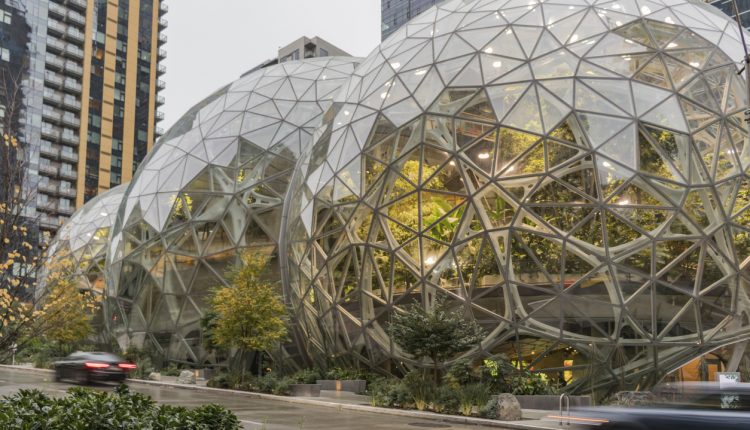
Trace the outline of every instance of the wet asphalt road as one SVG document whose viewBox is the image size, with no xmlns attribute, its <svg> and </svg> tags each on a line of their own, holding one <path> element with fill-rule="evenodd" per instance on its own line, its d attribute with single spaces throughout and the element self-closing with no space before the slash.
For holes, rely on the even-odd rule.
<svg viewBox="0 0 750 430">
<path fill-rule="evenodd" d="M 412 429 L 488 430 L 491 428 L 449 423 L 365 412 L 340 410 L 329 407 L 295 404 L 271 400 L 250 398 L 233 394 L 211 393 L 193 390 L 164 387 L 129 382 L 129 386 L 133 390 L 150 396 L 158 402 L 181 406 L 191 407 L 211 403 L 216 403 L 224 406 L 236 413 L 246 429 L 289 430 L 309 429 L 344 430 L 356 429 L 360 430 L 379 429 L 377 430 Z M 64 395 L 66 390 L 76 384 L 65 382 L 52 382 L 52 374 L 46 374 L 0 369 L 0 396 L 11 394 L 22 388 L 37 388 L 51 395 Z M 92 387 L 106 391 L 112 390 L 114 385 L 99 384 Z"/>
</svg>

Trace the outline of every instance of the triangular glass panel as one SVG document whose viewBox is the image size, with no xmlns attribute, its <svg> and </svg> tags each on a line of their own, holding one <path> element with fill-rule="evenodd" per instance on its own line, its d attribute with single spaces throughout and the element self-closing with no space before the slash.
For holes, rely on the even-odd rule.
<svg viewBox="0 0 750 430">
<path fill-rule="evenodd" d="M 543 132 L 541 118 L 539 110 L 539 102 L 536 95 L 536 87 L 531 87 L 521 99 L 516 104 L 513 110 L 506 116 L 502 122 L 505 125 L 521 129 L 527 131 L 539 133 Z"/>
<path fill-rule="evenodd" d="M 489 84 L 515 68 L 522 63 L 521 61 L 505 57 L 502 57 L 485 53 L 480 54 L 481 67 L 484 83 L 485 84 Z"/>
<path fill-rule="evenodd" d="M 567 106 L 552 94 L 542 87 L 537 87 L 538 89 L 539 102 L 541 107 L 542 118 L 544 126 L 543 128 L 545 132 L 549 132 L 553 128 L 558 125 L 561 120 L 570 113 L 571 108 Z"/>
<path fill-rule="evenodd" d="M 537 79 L 543 79 L 560 78 L 574 76 L 578 67 L 579 59 L 566 49 L 561 49 L 538 58 L 532 61 L 531 65 L 534 75 Z"/>
<path fill-rule="evenodd" d="M 672 85 L 667 70 L 660 56 L 657 55 L 642 68 L 633 78 L 638 81 L 668 89 L 672 89 Z"/>
<path fill-rule="evenodd" d="M 482 90 L 464 107 L 462 111 L 458 113 L 458 116 L 473 120 L 493 122 L 497 120 L 493 109 L 486 92 Z"/>
<path fill-rule="evenodd" d="M 486 88 L 495 111 L 497 117 L 497 121 L 501 121 L 513 107 L 529 86 L 528 82 L 520 84 L 514 84 L 498 86 L 491 86 Z"/>
<path fill-rule="evenodd" d="M 485 47 L 484 52 L 487 53 L 501 53 L 506 56 L 522 60 L 526 59 L 525 55 L 514 34 L 513 28 L 509 28 L 502 30 L 496 38 Z"/>
<path fill-rule="evenodd" d="M 627 114 L 616 105 L 611 102 L 595 91 L 578 80 L 576 83 L 576 109 L 592 111 L 599 113 L 609 114 L 623 116 Z"/>
<path fill-rule="evenodd" d="M 644 65 L 648 63 L 654 56 L 653 54 L 650 53 L 646 54 L 629 54 L 599 57 L 587 58 L 588 61 L 605 69 L 626 77 L 630 77 Z"/>
<path fill-rule="evenodd" d="M 681 132 L 688 133 L 688 128 L 683 113 L 677 100 L 676 96 L 672 96 L 650 111 L 646 114 L 641 116 L 641 120 L 645 122 L 650 122 L 657 125 L 670 128 Z"/>
</svg>

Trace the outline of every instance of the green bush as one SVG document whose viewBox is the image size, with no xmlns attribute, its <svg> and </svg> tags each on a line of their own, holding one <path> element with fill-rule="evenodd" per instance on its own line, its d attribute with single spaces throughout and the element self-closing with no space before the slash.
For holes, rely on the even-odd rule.
<svg viewBox="0 0 750 430">
<path fill-rule="evenodd" d="M 447 385 L 442 386 L 437 388 L 434 396 L 432 408 L 434 412 L 441 413 L 454 414 L 458 412 L 459 404 L 459 399 L 457 390 Z"/>
<path fill-rule="evenodd" d="M 479 414 L 481 418 L 496 419 L 497 417 L 497 411 L 498 403 L 496 399 L 491 399 L 486 402 L 484 406 L 480 409 Z"/>
<path fill-rule="evenodd" d="M 293 374 L 291 378 L 295 380 L 296 383 L 305 384 L 315 384 L 317 380 L 322 379 L 320 374 L 317 370 L 311 369 L 303 369 Z"/>
<path fill-rule="evenodd" d="M 336 380 L 364 380 L 369 383 L 382 377 L 374 373 L 365 370 L 336 367 L 328 370 L 322 373 L 323 379 Z"/>
<path fill-rule="evenodd" d="M 459 411 L 466 416 L 470 416 L 474 407 L 481 407 L 486 404 L 490 396 L 488 389 L 485 385 L 477 383 L 471 384 L 461 386 L 458 393 L 459 405 Z"/>
<path fill-rule="evenodd" d="M 148 351 L 135 348 L 131 348 L 123 353 L 123 358 L 137 365 L 136 369 L 130 373 L 130 377 L 136 379 L 147 379 L 149 374 L 156 371 L 156 368 L 160 365 L 163 360 L 162 356 L 158 354 L 153 354 Z"/>
<path fill-rule="evenodd" d="M 473 368 L 470 360 L 466 359 L 459 359 L 451 365 L 448 371 L 443 378 L 443 382 L 455 387 L 467 384 L 479 382 L 479 377 Z"/>
<path fill-rule="evenodd" d="M 161 375 L 166 376 L 179 376 L 181 372 L 183 369 L 179 367 L 174 363 L 170 363 L 169 366 L 165 367 L 160 370 Z"/>
<path fill-rule="evenodd" d="M 558 390 L 556 386 L 552 385 L 546 377 L 546 375 L 524 371 L 517 371 L 511 376 L 507 382 L 510 389 L 507 391 L 515 395 L 544 395 L 557 394 Z"/>
<path fill-rule="evenodd" d="M 291 385 L 297 383 L 294 379 L 287 377 L 281 377 L 276 380 L 275 386 L 271 389 L 271 393 L 277 395 L 287 395 L 291 394 Z"/>
<path fill-rule="evenodd" d="M 400 380 L 393 378 L 378 378 L 370 382 L 367 389 L 371 399 L 372 406 L 391 407 L 406 407 L 410 405 L 412 401 L 412 396 Z"/>
<path fill-rule="evenodd" d="M 415 408 L 419 410 L 425 410 L 429 404 L 433 402 L 437 388 L 432 378 L 427 376 L 422 370 L 415 370 L 406 374 L 402 381 L 412 400 Z"/>
<path fill-rule="evenodd" d="M 231 389 L 236 388 L 239 380 L 238 375 L 233 374 L 226 372 L 219 372 L 207 381 L 207 386 L 214 388 Z"/>
<path fill-rule="evenodd" d="M 240 428 L 240 422 L 234 414 L 220 406 L 209 405 L 194 409 L 165 405 L 158 406 L 150 397 L 136 393 L 132 393 L 124 386 L 120 386 L 111 394 L 78 387 L 68 390 L 69 395 L 61 398 L 51 398 L 37 390 L 21 390 L 17 393 L 0 399 L 0 428 L 7 430 L 19 430 L 34 429 L 57 430 L 110 429 L 131 430 L 147 429 L 164 430 L 180 429 L 193 430 L 235 430 Z"/>
</svg>

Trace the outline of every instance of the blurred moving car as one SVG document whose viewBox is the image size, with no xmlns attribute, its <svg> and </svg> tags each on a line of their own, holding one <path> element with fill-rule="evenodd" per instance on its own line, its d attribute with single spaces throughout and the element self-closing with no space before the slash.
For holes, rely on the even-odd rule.
<svg viewBox="0 0 750 430">
<path fill-rule="evenodd" d="M 54 362 L 55 381 L 59 381 L 65 379 L 71 379 L 81 383 L 89 383 L 95 381 L 110 381 L 123 382 L 128 376 L 130 371 L 134 370 L 137 366 L 133 363 L 129 362 L 118 356 L 110 353 L 102 352 L 79 352 L 73 353 L 61 360 Z"/>
<path fill-rule="evenodd" d="M 724 385 L 705 383 L 665 384 L 655 387 L 653 392 L 658 399 L 653 406 L 621 407 L 599 407 L 572 409 L 569 420 L 567 415 L 551 417 L 575 429 L 589 429 L 593 428 L 611 430 L 750 430 L 750 384 L 740 384 Z"/>
</svg>

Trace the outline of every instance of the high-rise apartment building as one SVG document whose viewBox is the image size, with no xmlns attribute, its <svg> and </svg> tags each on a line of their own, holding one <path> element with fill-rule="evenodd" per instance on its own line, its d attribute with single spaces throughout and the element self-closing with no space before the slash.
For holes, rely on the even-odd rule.
<svg viewBox="0 0 750 430">
<path fill-rule="evenodd" d="M 381 0 L 381 36 L 383 41 L 391 34 L 411 19 L 442 0 Z"/>
<path fill-rule="evenodd" d="M 0 0 L 0 68 L 9 76 L 17 76 L 23 91 L 18 121 L 19 141 L 27 148 L 26 155 L 29 159 L 28 184 L 36 189 L 36 201 L 29 208 L 29 216 L 39 216 L 42 228 L 54 231 L 78 207 L 101 192 L 128 180 L 162 131 L 156 126 L 163 116 L 158 109 L 165 101 L 158 93 L 165 87 L 161 78 L 166 68 L 158 63 L 167 56 L 164 49 L 167 5 L 161 0 Z"/>
</svg>

